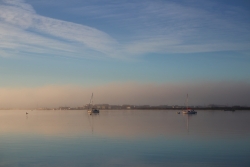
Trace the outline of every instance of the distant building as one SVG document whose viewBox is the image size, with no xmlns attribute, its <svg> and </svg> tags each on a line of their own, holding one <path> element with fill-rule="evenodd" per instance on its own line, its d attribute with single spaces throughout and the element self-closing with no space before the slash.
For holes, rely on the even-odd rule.
<svg viewBox="0 0 250 167">
<path fill-rule="evenodd" d="M 128 104 L 120 106 L 123 108 L 121 109 L 126 109 L 131 110 L 129 109 L 134 109 L 136 107 L 133 105 L 126 105 Z"/>
</svg>

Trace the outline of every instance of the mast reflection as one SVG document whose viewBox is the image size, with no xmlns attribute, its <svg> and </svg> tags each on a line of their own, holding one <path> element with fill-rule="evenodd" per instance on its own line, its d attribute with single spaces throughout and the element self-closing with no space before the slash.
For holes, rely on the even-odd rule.
<svg viewBox="0 0 250 167">
<path fill-rule="evenodd" d="M 94 130 L 94 123 L 95 117 L 96 119 L 99 115 L 99 113 L 88 113 L 88 119 L 92 134 L 93 134 Z"/>
<path fill-rule="evenodd" d="M 187 132 L 189 132 L 189 122 L 191 118 L 196 116 L 196 114 L 183 114 L 184 117 L 186 117 L 186 124 Z"/>
</svg>

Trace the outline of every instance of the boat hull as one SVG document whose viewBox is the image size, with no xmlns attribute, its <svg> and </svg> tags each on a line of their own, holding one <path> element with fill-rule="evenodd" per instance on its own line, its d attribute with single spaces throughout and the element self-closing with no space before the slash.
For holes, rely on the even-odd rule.
<svg viewBox="0 0 250 167">
<path fill-rule="evenodd" d="M 183 111 L 183 114 L 197 114 L 197 112 L 193 110 L 186 110 L 188 111 Z"/>
<path fill-rule="evenodd" d="M 98 114 L 99 112 L 99 110 L 95 109 L 91 109 L 93 110 L 88 110 L 88 113 L 91 114 L 93 113 Z"/>
</svg>

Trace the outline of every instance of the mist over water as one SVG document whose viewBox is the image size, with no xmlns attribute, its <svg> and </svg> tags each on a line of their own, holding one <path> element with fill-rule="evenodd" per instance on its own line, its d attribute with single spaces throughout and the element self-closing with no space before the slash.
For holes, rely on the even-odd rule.
<svg viewBox="0 0 250 167">
<path fill-rule="evenodd" d="M 231 106 L 236 105 L 250 106 L 249 100 L 250 98 L 250 84 L 247 82 L 199 82 L 197 83 L 169 83 L 161 84 L 121 83 L 112 83 L 100 86 L 83 86 L 69 85 L 65 86 L 55 85 L 31 88 L 0 88 L 0 94 L 1 108 L 26 108 L 49 107 L 58 107 L 62 106 L 79 107 L 89 103 L 90 96 L 94 92 L 94 104 L 104 104 L 121 105 L 125 104 L 138 105 L 185 105 L 186 95 L 188 92 L 189 96 L 189 105 L 207 105 L 212 104 L 223 105 L 227 105 Z"/>
<path fill-rule="evenodd" d="M 107 111 L 101 110 L 100 114 L 96 115 L 88 115 L 86 111 L 44 111 L 40 110 L 34 111 L 8 111 L 0 110 L 0 166 L 184 166 L 244 166 L 249 166 L 250 162 L 248 156 L 250 153 L 250 111 L 237 111 L 233 112 L 219 111 L 198 111 L 198 115 L 182 115 L 170 110 L 166 111 L 149 110 L 145 111 L 137 110 L 117 110 Z"/>
</svg>

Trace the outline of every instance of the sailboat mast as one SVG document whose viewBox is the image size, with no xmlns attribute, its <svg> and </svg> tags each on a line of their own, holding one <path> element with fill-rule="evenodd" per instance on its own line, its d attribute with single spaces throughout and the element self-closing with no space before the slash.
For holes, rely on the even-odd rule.
<svg viewBox="0 0 250 167">
<path fill-rule="evenodd" d="M 92 109 L 93 107 L 93 103 L 94 105 L 93 98 L 93 92 L 92 95 Z"/>
<path fill-rule="evenodd" d="M 186 103 L 186 107 L 188 110 L 188 95 L 187 93 Z"/>
<path fill-rule="evenodd" d="M 88 106 L 88 111 L 90 109 L 90 105 L 92 105 L 93 97 L 93 92 Z"/>
</svg>

